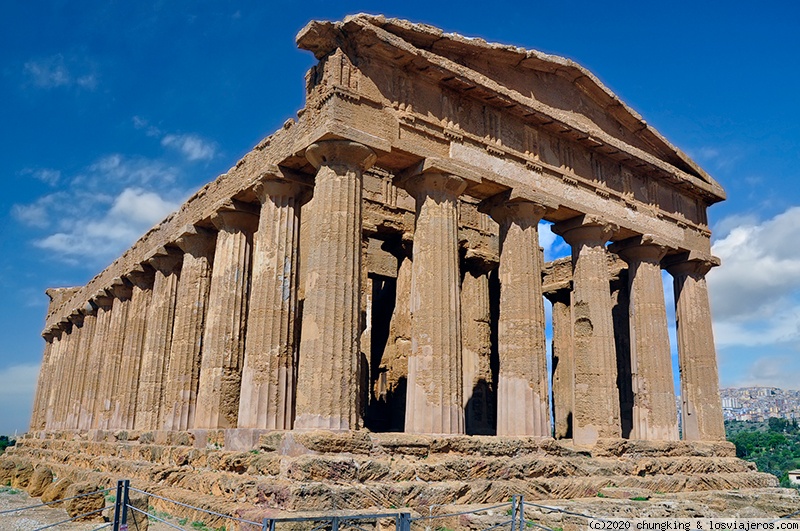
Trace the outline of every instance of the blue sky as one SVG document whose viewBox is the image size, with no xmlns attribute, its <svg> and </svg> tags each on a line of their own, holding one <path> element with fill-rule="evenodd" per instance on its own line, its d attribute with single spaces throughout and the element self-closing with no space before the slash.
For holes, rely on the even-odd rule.
<svg viewBox="0 0 800 531">
<path fill-rule="evenodd" d="M 725 262 L 710 278 L 722 386 L 757 384 L 800 387 L 800 182 L 800 7 L 794 2 L 620 2 L 462 2 L 450 4 L 410 1 L 394 3 L 308 0 L 303 2 L 94 2 L 6 2 L 0 22 L 0 175 L 6 191 L 0 198 L 0 378 L 0 434 L 26 430 L 43 344 L 40 334 L 47 305 L 45 287 L 83 284 L 205 182 L 221 173 L 303 106 L 304 74 L 314 62 L 312 54 L 296 49 L 294 35 L 311 19 L 336 19 L 358 12 L 378 13 L 429 23 L 450 31 L 566 56 L 588 68 L 673 143 L 688 153 L 727 189 L 729 200 L 710 209 L 715 251 Z M 551 257 L 565 253 L 556 240 L 547 251 Z"/>
</svg>

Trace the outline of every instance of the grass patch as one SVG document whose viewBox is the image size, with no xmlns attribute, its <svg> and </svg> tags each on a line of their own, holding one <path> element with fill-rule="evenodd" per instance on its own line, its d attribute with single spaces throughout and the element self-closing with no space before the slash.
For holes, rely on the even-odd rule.
<svg viewBox="0 0 800 531">
<path fill-rule="evenodd" d="M 18 489 L 13 488 L 9 486 L 2 486 L 4 487 L 0 487 L 0 493 L 14 495 L 22 493 L 22 491 Z"/>
</svg>

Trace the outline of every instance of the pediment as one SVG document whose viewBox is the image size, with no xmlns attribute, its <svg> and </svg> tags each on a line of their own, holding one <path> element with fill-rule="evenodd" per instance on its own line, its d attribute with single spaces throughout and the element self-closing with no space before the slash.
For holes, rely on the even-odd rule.
<svg viewBox="0 0 800 531">
<path fill-rule="evenodd" d="M 670 143 L 637 113 L 626 105 L 590 72 L 571 60 L 540 52 L 447 33 L 431 26 L 364 14 L 349 17 L 342 22 L 312 22 L 298 34 L 298 45 L 322 58 L 339 48 L 355 57 L 378 56 L 398 69 L 414 69 L 438 80 L 442 88 L 495 106 L 501 112 L 516 113 L 570 141 L 582 143 L 601 153 L 623 160 L 632 158 L 658 168 L 689 188 L 702 189 L 708 204 L 724 199 L 725 193 L 719 184 L 684 153 Z"/>
</svg>

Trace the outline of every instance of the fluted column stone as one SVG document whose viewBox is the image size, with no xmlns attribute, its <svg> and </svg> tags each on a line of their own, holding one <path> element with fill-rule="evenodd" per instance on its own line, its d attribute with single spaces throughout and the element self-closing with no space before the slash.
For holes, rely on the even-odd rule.
<svg viewBox="0 0 800 531">
<path fill-rule="evenodd" d="M 495 387 L 491 367 L 492 344 L 491 313 L 489 287 L 489 273 L 482 263 L 470 260 L 464 273 L 461 287 L 462 333 L 463 404 L 465 415 L 465 434 L 493 434 L 495 421 L 494 392 Z"/>
<path fill-rule="evenodd" d="M 91 343 L 91 349 L 88 354 L 86 369 L 86 377 L 83 389 L 79 417 L 78 429 L 87 430 L 94 428 L 94 423 L 102 363 L 108 338 L 108 331 L 113 300 L 104 290 L 89 301 L 94 308 L 96 317 L 94 332 Z"/>
<path fill-rule="evenodd" d="M 544 309 L 542 289 L 542 259 L 538 239 L 538 224 L 545 212 L 545 207 L 529 201 L 517 201 L 495 207 L 491 213 L 500 225 L 500 242 L 501 250 L 499 271 L 500 289 L 500 307 L 498 329 L 498 346 L 499 360 L 497 430 L 498 435 L 550 436 L 550 415 Z"/>
<path fill-rule="evenodd" d="M 63 371 L 60 375 L 63 388 L 57 429 L 75 429 L 71 424 L 71 414 L 73 407 L 80 398 L 75 398 L 76 390 L 79 394 L 82 375 L 78 373 L 81 362 L 81 342 L 85 334 L 83 329 L 84 317 L 83 313 L 75 311 L 68 318 L 70 325 L 70 341 Z"/>
<path fill-rule="evenodd" d="M 412 348 L 408 363 L 409 368 L 405 431 L 412 433 L 445 434 L 464 434 L 461 327 L 461 308 L 459 288 L 458 219 L 458 198 L 467 183 L 457 176 L 434 172 L 413 176 L 404 186 L 416 198 L 416 222 L 413 247 L 411 302 L 412 326 Z"/>
<path fill-rule="evenodd" d="M 684 260 L 673 260 L 667 269 L 673 277 L 675 297 L 679 362 L 681 380 L 682 424 L 683 439 L 690 441 L 712 441 L 725 440 L 724 423 L 719 392 L 719 380 L 706 277 L 709 270 L 720 263 L 712 256 L 696 259 L 691 256 Z"/>
<path fill-rule="evenodd" d="M 45 341 L 45 346 L 34 396 L 30 426 L 30 431 L 33 432 L 43 430 L 45 426 L 44 412 L 46 408 L 44 402 L 49 395 L 49 380 L 51 358 L 53 350 L 54 335 L 52 331 L 48 330 L 41 335 Z"/>
<path fill-rule="evenodd" d="M 359 355 L 361 278 L 362 212 L 362 174 L 376 159 L 374 152 L 362 144 L 344 140 L 329 140 L 313 144 L 306 149 L 306 157 L 317 169 L 314 190 L 314 204 L 308 221 L 310 244 L 303 258 L 306 269 L 301 339 L 298 361 L 295 429 L 351 430 L 359 427 Z"/>
<path fill-rule="evenodd" d="M 134 428 L 138 430 L 156 430 L 160 426 L 163 389 L 166 365 L 171 347 L 178 282 L 183 255 L 178 249 L 170 248 L 161 248 L 159 253 L 149 259 L 147 264 L 155 270 L 152 294 L 147 313 L 147 322 L 140 368 L 139 387 L 137 392 Z"/>
<path fill-rule="evenodd" d="M 551 366 L 552 376 L 553 412 L 554 435 L 555 439 L 572 439 L 572 428 L 574 392 L 574 373 L 571 301 L 572 297 L 571 284 L 568 282 L 544 294 L 552 303 L 552 362 Z"/>
<path fill-rule="evenodd" d="M 71 334 L 72 326 L 68 321 L 59 324 L 60 333 L 57 362 L 55 369 L 58 380 L 52 391 L 50 399 L 50 419 L 48 423 L 48 430 L 56 430 L 61 429 L 65 414 L 64 409 L 65 396 L 67 393 L 68 382 L 66 379 L 66 374 L 69 366 L 71 346 L 73 338 Z"/>
<path fill-rule="evenodd" d="M 120 403 L 118 410 L 118 416 L 114 417 L 113 424 L 121 429 L 134 430 L 138 395 L 140 382 L 140 371 L 143 355 L 149 305 L 154 284 L 155 272 L 150 266 L 141 265 L 125 276 L 132 285 L 132 292 L 126 328 L 126 332 L 120 369 L 118 390 Z"/>
<path fill-rule="evenodd" d="M 242 368 L 243 364 L 246 316 L 253 234 L 256 228 L 258 219 L 254 212 L 241 204 L 239 209 L 228 209 L 219 211 L 212 220 L 218 229 L 204 334 L 194 428 L 237 428 Z"/>
<path fill-rule="evenodd" d="M 247 332 L 239 409 L 239 428 L 291 429 L 294 411 L 296 358 L 296 341 L 297 281 L 300 202 L 301 184 L 279 179 L 267 174 L 254 189 L 261 203 L 258 229 L 254 236 L 251 293 L 247 318 Z"/>
<path fill-rule="evenodd" d="M 50 430 L 54 429 L 55 415 L 55 406 L 57 401 L 58 387 L 56 377 L 59 373 L 61 366 L 63 352 L 66 335 L 60 324 L 53 329 L 53 338 L 49 371 L 52 375 L 50 379 L 46 395 L 43 401 L 44 411 L 43 409 L 44 425 L 46 430 Z"/>
<path fill-rule="evenodd" d="M 673 380 L 670 348 L 660 262 L 668 249 L 654 241 L 652 237 L 646 236 L 614 244 L 611 249 L 628 263 L 630 336 L 631 382 L 633 393 L 633 422 L 630 438 L 645 440 L 678 440 L 677 414 Z"/>
<path fill-rule="evenodd" d="M 71 398 L 67 414 L 65 426 L 66 429 L 78 429 L 81 410 L 81 405 L 89 371 L 89 363 L 93 340 L 96 328 L 96 311 L 88 304 L 79 311 L 82 315 L 79 342 L 77 347 L 74 371 L 72 379 L 73 385 L 70 392 Z"/>
<path fill-rule="evenodd" d="M 553 225 L 553 230 L 572 246 L 573 278 L 573 302 L 572 306 L 574 374 L 573 441 L 579 445 L 592 445 L 600 438 L 618 438 L 621 434 L 615 346 L 606 248 L 605 243 L 609 240 L 615 229 L 613 225 L 588 216 L 582 216 Z"/>
<path fill-rule="evenodd" d="M 199 382 L 203 333 L 208 306 L 215 241 L 215 235 L 212 231 L 197 227 L 192 227 L 174 242 L 183 252 L 183 261 L 177 289 L 173 334 L 168 364 L 166 370 L 163 400 L 163 417 L 162 426 L 164 430 L 186 430 L 193 427 Z"/>
<path fill-rule="evenodd" d="M 118 379 L 123 353 L 124 340 L 127 330 L 127 323 L 128 311 L 132 294 L 132 287 L 121 278 L 117 278 L 109 290 L 113 298 L 111 314 L 100 373 L 95 422 L 98 429 L 106 430 L 120 427 L 112 425 L 112 417 L 118 413 L 121 390 L 118 385 Z"/>
</svg>

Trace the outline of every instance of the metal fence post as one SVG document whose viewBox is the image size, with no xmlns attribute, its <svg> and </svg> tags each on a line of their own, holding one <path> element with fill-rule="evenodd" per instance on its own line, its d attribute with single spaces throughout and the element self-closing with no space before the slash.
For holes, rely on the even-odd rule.
<svg viewBox="0 0 800 531">
<path fill-rule="evenodd" d="M 525 513 L 524 500 L 524 495 L 519 495 L 519 530 L 524 531 L 526 527 Z"/>
<path fill-rule="evenodd" d="M 121 507 L 120 531 L 128 531 L 127 514 L 128 516 L 128 507 L 130 504 L 129 496 L 130 480 L 123 480 L 123 499 Z"/>
<path fill-rule="evenodd" d="M 264 517 L 262 527 L 262 531 L 275 531 L 276 523 L 277 522 L 273 519 L 265 518 Z"/>
<path fill-rule="evenodd" d="M 396 531 L 411 531 L 411 513 L 398 513 L 396 516 Z"/>
<path fill-rule="evenodd" d="M 335 516 L 331 518 L 331 522 L 332 526 L 331 527 L 331 531 L 339 531 L 339 517 Z"/>
<path fill-rule="evenodd" d="M 123 500 L 124 480 L 118 480 L 117 484 L 115 502 L 114 506 L 113 525 L 113 531 L 120 531 L 121 515 L 122 510 L 121 507 Z"/>
<path fill-rule="evenodd" d="M 511 531 L 516 531 L 517 509 L 517 496 L 513 494 L 511 502 Z"/>
</svg>

